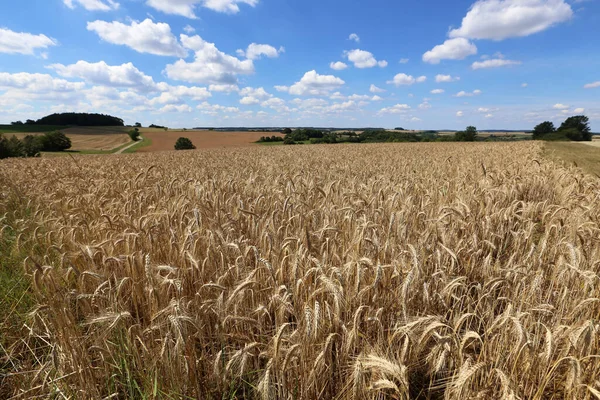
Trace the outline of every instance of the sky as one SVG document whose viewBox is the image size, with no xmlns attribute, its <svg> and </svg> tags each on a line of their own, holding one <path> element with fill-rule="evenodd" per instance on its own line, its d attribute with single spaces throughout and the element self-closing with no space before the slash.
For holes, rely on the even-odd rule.
<svg viewBox="0 0 600 400">
<path fill-rule="evenodd" d="M 461 129 L 470 124 L 480 129 L 530 129 L 546 119 L 558 125 L 570 115 L 588 115 L 593 131 L 600 131 L 600 0 L 369 0 L 59 0 L 0 1 L 0 123 L 37 118 L 56 112 L 96 112 L 119 116 L 129 125 L 137 122 L 178 127 L 238 126 L 401 127 L 408 129 Z"/>
</svg>

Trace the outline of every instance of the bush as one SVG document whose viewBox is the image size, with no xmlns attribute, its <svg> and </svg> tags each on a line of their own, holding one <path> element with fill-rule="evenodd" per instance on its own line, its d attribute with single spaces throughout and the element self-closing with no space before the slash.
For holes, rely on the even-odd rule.
<svg viewBox="0 0 600 400">
<path fill-rule="evenodd" d="M 283 142 L 284 145 L 295 145 L 296 143 L 291 137 L 287 136 L 286 137 Z"/>
<path fill-rule="evenodd" d="M 196 148 L 193 144 L 189 138 L 184 137 L 180 137 L 176 142 L 175 147 L 174 145 L 175 150 L 191 150 L 196 149 Z"/>
<path fill-rule="evenodd" d="M 24 156 L 27 157 L 38 157 L 43 147 L 40 138 L 32 135 L 27 135 L 22 140 Z"/>
<path fill-rule="evenodd" d="M 46 134 L 40 137 L 41 150 L 45 151 L 54 152 L 58 152 L 66 150 L 71 148 L 71 140 L 63 133 L 59 131 L 53 131 Z"/>
<path fill-rule="evenodd" d="M 132 141 L 138 141 L 140 136 L 140 133 L 138 128 L 136 127 L 128 132 L 128 134 Z"/>
</svg>

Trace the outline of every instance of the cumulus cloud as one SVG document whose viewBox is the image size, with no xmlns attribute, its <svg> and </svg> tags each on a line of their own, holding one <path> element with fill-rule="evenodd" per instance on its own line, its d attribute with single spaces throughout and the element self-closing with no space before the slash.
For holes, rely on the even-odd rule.
<svg viewBox="0 0 600 400">
<path fill-rule="evenodd" d="M 581 114 L 585 112 L 585 109 L 583 108 L 577 108 L 572 111 L 576 114 Z"/>
<path fill-rule="evenodd" d="M 106 62 L 102 61 L 95 63 L 91 63 L 84 61 L 78 61 L 77 63 L 66 66 L 62 64 L 52 64 L 48 68 L 53 69 L 58 75 L 68 78 L 79 78 L 94 85 L 103 85 L 113 87 L 130 88 L 142 91 L 156 90 L 156 85 L 152 77 L 145 74 L 138 69 L 131 63 L 127 63 L 115 66 L 110 66 Z"/>
<path fill-rule="evenodd" d="M 241 60 L 233 56 L 224 53 L 218 50 L 215 44 L 204 41 L 199 35 L 193 36 L 181 35 L 181 41 L 184 47 L 195 52 L 195 58 L 193 62 L 188 62 L 182 59 L 172 64 L 167 65 L 165 72 L 169 78 L 182 81 L 220 85 L 236 85 L 238 75 L 246 75 L 254 73 L 254 65 L 252 60 Z"/>
<path fill-rule="evenodd" d="M 345 55 L 354 65 L 357 68 L 363 69 L 364 68 L 371 68 L 377 66 L 382 68 L 388 65 L 387 61 L 383 60 L 379 61 L 375 59 L 374 55 L 370 52 L 358 49 L 355 49 L 344 53 Z"/>
<path fill-rule="evenodd" d="M 289 90 L 289 86 L 281 85 L 275 85 L 274 87 L 277 91 L 282 92 L 288 92 Z"/>
<path fill-rule="evenodd" d="M 422 110 L 426 110 L 431 108 L 431 104 L 429 102 L 425 101 L 423 103 L 419 104 L 418 108 Z"/>
<path fill-rule="evenodd" d="M 461 91 L 456 94 L 455 97 L 470 97 L 478 95 L 482 93 L 482 91 L 477 89 L 472 92 Z"/>
<path fill-rule="evenodd" d="M 281 53 L 285 52 L 285 48 L 281 47 L 278 49 L 270 45 L 266 44 L 261 44 L 251 43 L 248 47 L 246 51 L 242 50 L 237 50 L 237 54 L 242 57 L 246 56 L 245 57 L 252 60 L 260 59 L 263 55 L 269 58 L 277 58 Z"/>
<path fill-rule="evenodd" d="M 147 0 L 145 4 L 159 11 L 169 14 L 178 15 L 193 19 L 197 18 L 195 11 L 197 7 L 203 7 L 218 12 L 232 14 L 237 14 L 240 10 L 239 4 L 245 4 L 253 7 L 257 5 L 259 1 L 257 0 Z"/>
<path fill-rule="evenodd" d="M 186 57 L 188 53 L 178 41 L 176 37 L 172 34 L 170 26 L 165 23 L 154 23 L 151 19 L 147 19 L 139 23 L 133 20 L 130 25 L 115 21 L 113 22 L 99 21 L 88 22 L 87 29 L 97 33 L 101 39 L 111 44 L 124 45 L 140 53 L 147 53 L 156 55 L 167 56 Z"/>
<path fill-rule="evenodd" d="M 430 92 L 430 93 L 435 94 L 441 94 L 445 92 L 443 89 L 435 89 Z"/>
<path fill-rule="evenodd" d="M 240 101 L 241 104 L 250 105 L 258 104 L 262 101 L 264 101 L 274 96 L 265 91 L 263 87 L 258 88 L 246 87 L 239 91 L 239 93 L 242 98 Z"/>
<path fill-rule="evenodd" d="M 360 39 L 359 36 L 355 33 L 353 33 L 349 35 L 349 40 L 352 40 L 358 43 L 359 41 L 360 43 Z"/>
<path fill-rule="evenodd" d="M 347 64 L 344 63 L 339 61 L 337 62 L 331 62 L 330 64 L 330 68 L 334 70 L 343 70 L 347 68 Z"/>
<path fill-rule="evenodd" d="M 450 31 L 449 36 L 453 38 L 486 39 L 501 40 L 513 37 L 523 37 L 543 31 L 555 25 L 571 19 L 573 12 L 570 5 L 563 0 L 479 0 L 473 5 L 462 21 L 461 27 Z"/>
<path fill-rule="evenodd" d="M 450 60 L 461 60 L 471 55 L 477 54 L 477 47 L 466 38 L 455 38 L 447 40 L 442 44 L 436 46 L 431 50 L 424 53 L 422 58 L 424 62 L 435 64 L 439 64 L 441 60 L 449 59 Z"/>
<path fill-rule="evenodd" d="M 31 33 L 17 32 L 4 28 L 0 28 L 0 53 L 16 54 L 33 55 L 37 49 L 45 49 L 51 46 L 56 46 L 58 43 L 53 39 L 41 34 L 36 35 Z"/>
<path fill-rule="evenodd" d="M 221 92 L 228 93 L 240 91 L 237 85 L 229 84 L 212 84 L 210 85 L 209 86 L 209 90 L 212 92 Z"/>
<path fill-rule="evenodd" d="M 489 68 L 495 68 L 499 67 L 516 65 L 520 65 L 522 63 L 519 61 L 510 60 L 502 59 L 491 59 L 479 62 L 474 62 L 471 66 L 473 70 Z"/>
<path fill-rule="evenodd" d="M 369 91 L 372 93 L 382 93 L 387 91 L 385 90 L 380 88 L 373 84 L 371 84 L 370 87 Z"/>
<path fill-rule="evenodd" d="M 485 115 L 485 118 L 489 118 L 487 119 L 492 118 L 493 118 L 493 114 L 489 114 Z"/>
<path fill-rule="evenodd" d="M 600 87 L 600 81 L 595 82 L 591 83 L 584 85 L 585 90 L 586 89 L 596 88 Z"/>
<path fill-rule="evenodd" d="M 293 95 L 322 95 L 334 90 L 344 85 L 345 81 L 332 75 L 320 75 L 314 70 L 305 73 L 303 77 L 289 88 L 289 93 Z"/>
<path fill-rule="evenodd" d="M 400 114 L 405 113 L 412 108 L 409 105 L 405 104 L 396 104 L 396 105 L 389 107 L 383 108 L 377 113 L 380 114 Z"/>
<path fill-rule="evenodd" d="M 193 111 L 192 107 L 186 104 L 176 105 L 170 104 L 163 107 L 158 110 L 160 112 L 166 113 L 177 112 L 186 112 L 188 113 Z"/>
<path fill-rule="evenodd" d="M 195 33 L 196 29 L 189 25 L 187 25 L 182 29 L 189 35 Z"/>
<path fill-rule="evenodd" d="M 407 58 L 401 58 L 399 61 L 400 64 L 405 64 L 409 62 L 409 59 Z"/>
<path fill-rule="evenodd" d="M 64 4 L 69 8 L 74 9 L 76 4 L 78 4 L 84 8 L 89 11 L 109 11 L 118 9 L 120 5 L 116 2 L 112 0 L 63 0 Z"/>
<path fill-rule="evenodd" d="M 416 83 L 421 83 L 426 81 L 426 76 L 421 76 L 416 78 L 411 75 L 409 75 L 402 73 L 398 73 L 391 81 L 387 81 L 388 84 L 393 84 L 397 86 L 401 86 L 406 85 L 404 86 L 412 85 Z"/>
<path fill-rule="evenodd" d="M 447 75 L 437 74 L 435 78 L 436 82 L 439 83 L 454 82 L 460 80 L 460 77 L 452 77 L 451 75 Z"/>
<path fill-rule="evenodd" d="M 85 83 L 81 82 L 72 82 L 62 79 L 58 79 L 46 74 L 32 74 L 23 72 L 11 74 L 4 72 L 0 72 L 0 89 L 16 89 L 33 93 L 37 93 L 41 94 L 49 92 L 71 92 L 80 90 L 85 87 Z"/>
<path fill-rule="evenodd" d="M 558 103 L 553 106 L 554 109 L 562 110 L 569 109 L 570 107 L 569 105 L 561 104 L 562 103 Z"/>
<path fill-rule="evenodd" d="M 383 100 L 383 98 L 377 95 L 375 95 L 369 100 L 374 101 L 379 101 Z"/>
<path fill-rule="evenodd" d="M 458 111 L 456 114 L 457 117 L 462 117 L 464 116 L 464 112 L 462 111 Z"/>
</svg>

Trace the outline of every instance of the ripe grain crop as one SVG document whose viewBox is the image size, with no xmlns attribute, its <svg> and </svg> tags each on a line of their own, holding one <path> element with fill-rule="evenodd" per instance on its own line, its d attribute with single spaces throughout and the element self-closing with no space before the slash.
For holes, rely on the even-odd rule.
<svg viewBox="0 0 600 400">
<path fill-rule="evenodd" d="M 413 399 L 600 399 L 600 180 L 543 158 L 539 142 L 482 144 L 440 143 L 272 147 L 116 156 L 95 156 L 45 160 L 4 160 L 0 166 L 0 208 L 7 218 L 16 207 L 28 209 L 27 217 L 13 219 L 18 244 L 33 249 L 25 264 L 37 305 L 25 323 L 25 335 L 8 349 L 5 362 L 14 366 L 9 378 L 15 398 L 41 397 L 91 399 L 112 398 Z"/>
</svg>

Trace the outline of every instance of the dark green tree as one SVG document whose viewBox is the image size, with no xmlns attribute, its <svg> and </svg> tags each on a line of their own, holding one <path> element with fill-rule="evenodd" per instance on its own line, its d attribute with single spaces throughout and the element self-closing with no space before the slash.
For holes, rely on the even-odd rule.
<svg viewBox="0 0 600 400">
<path fill-rule="evenodd" d="M 138 141 L 140 136 L 140 133 L 138 128 L 136 127 L 128 132 L 128 134 L 132 141 Z"/>
<path fill-rule="evenodd" d="M 42 149 L 42 144 L 40 138 L 32 135 L 27 135 L 22 139 L 23 149 L 25 157 L 38 157 Z"/>
<path fill-rule="evenodd" d="M 53 131 L 46 134 L 40 137 L 40 142 L 42 146 L 43 151 L 57 152 L 66 150 L 71 148 L 71 140 L 63 133 L 59 131 Z"/>
<path fill-rule="evenodd" d="M 138 122 L 136 122 L 134 126 L 137 128 L 142 128 L 142 124 Z"/>
<path fill-rule="evenodd" d="M 535 140 L 540 139 L 545 135 L 551 134 L 555 132 L 556 131 L 555 127 L 553 123 L 549 121 L 546 121 L 541 123 L 534 127 L 532 138 Z"/>
<path fill-rule="evenodd" d="M 466 141 L 471 142 L 476 141 L 477 137 L 477 131 L 476 127 L 472 126 L 468 126 L 465 131 L 459 131 L 455 133 L 455 140 L 458 141 Z"/>
<path fill-rule="evenodd" d="M 193 145 L 193 144 L 189 138 L 184 137 L 180 137 L 176 142 L 175 147 L 174 145 L 175 150 L 192 150 L 197 148 Z"/>
<path fill-rule="evenodd" d="M 282 133 L 288 135 L 286 134 L 291 134 L 292 132 L 293 131 L 289 128 L 284 128 L 286 129 L 283 129 Z"/>
<path fill-rule="evenodd" d="M 589 125 L 589 117 L 582 115 L 577 116 L 573 116 L 564 121 L 558 129 L 558 131 L 566 136 L 571 140 L 578 141 L 592 141 L 592 134 Z"/>
</svg>

